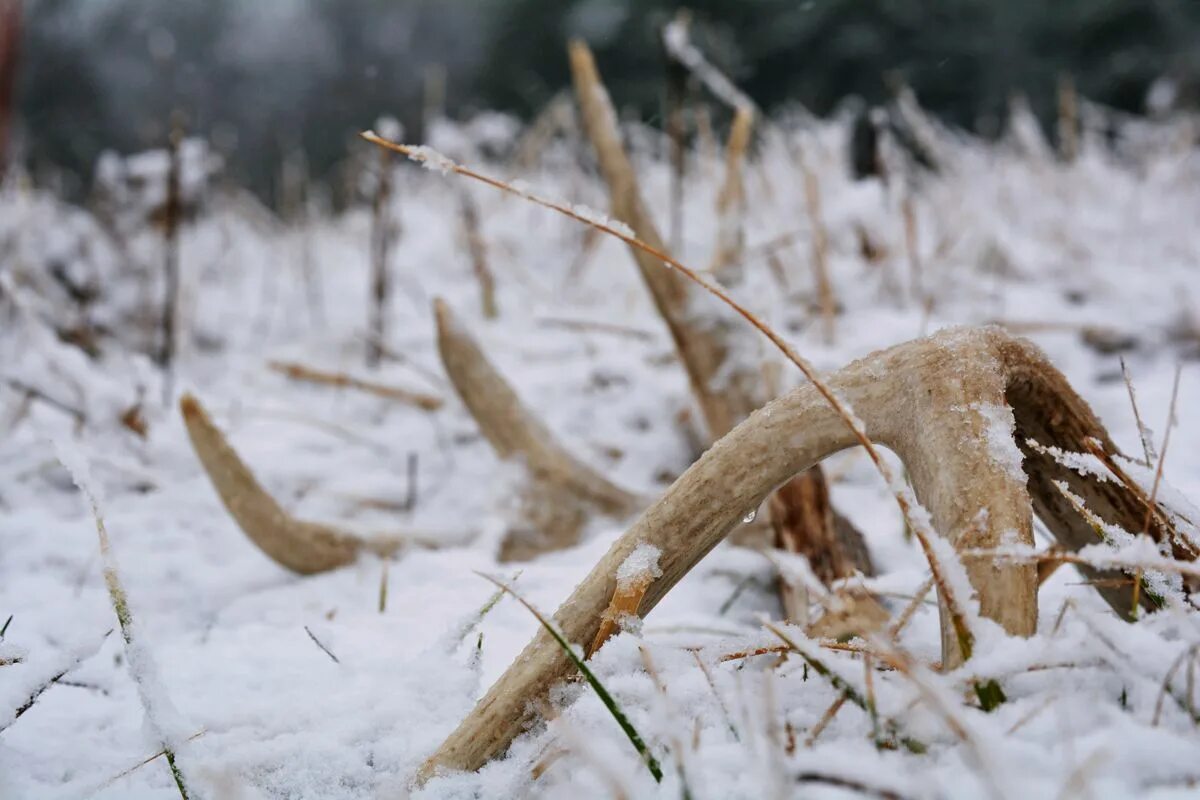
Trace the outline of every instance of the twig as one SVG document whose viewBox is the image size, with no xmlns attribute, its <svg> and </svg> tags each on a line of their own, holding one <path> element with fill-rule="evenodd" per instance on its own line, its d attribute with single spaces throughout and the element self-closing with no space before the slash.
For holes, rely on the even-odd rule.
<svg viewBox="0 0 1200 800">
<path fill-rule="evenodd" d="M 379 159 L 376 191 L 372 199 L 372 223 L 370 235 L 371 275 L 371 299 L 368 312 L 368 325 L 369 335 L 367 353 L 367 366 L 376 368 L 381 358 L 380 343 L 385 340 L 387 307 L 389 298 L 389 281 L 388 258 L 394 234 L 393 224 L 390 218 L 389 207 L 392 192 L 391 157 L 385 150 L 379 153 Z"/>
<path fill-rule="evenodd" d="M 805 748 L 811 748 L 823 731 L 834 718 L 847 699 L 846 695 L 842 692 L 826 710 L 816 724 L 811 730 L 804 743 Z"/>
<path fill-rule="evenodd" d="M 655 337 L 654 333 L 642 329 L 598 321 L 543 317 L 538 319 L 538 324 L 542 326 L 587 332 L 594 332 L 610 334 L 645 341 L 652 341 Z"/>
<path fill-rule="evenodd" d="M 800 772 L 796 777 L 796 781 L 800 783 L 820 783 L 887 800 L 905 800 L 904 796 L 893 790 L 872 786 L 856 779 L 811 771 Z"/>
<path fill-rule="evenodd" d="M 86 415 L 83 410 L 55 398 L 40 389 L 13 378 L 6 378 L 5 382 L 13 389 L 23 393 L 28 397 L 38 400 L 72 417 L 78 426 L 86 425 Z"/>
<path fill-rule="evenodd" d="M 924 582 L 914 595 L 910 602 L 888 630 L 888 637 L 895 641 L 924 601 L 927 594 L 934 585 L 934 580 L 930 578 Z"/>
<path fill-rule="evenodd" d="M 306 624 L 304 630 L 317 647 L 321 649 L 333 662 L 339 664 L 341 663 L 337 656 L 316 637 Z M 381 612 L 383 609 L 383 604 L 386 598 L 384 593 L 381 597 Z"/>
<path fill-rule="evenodd" d="M 424 393 L 357 378 L 344 373 L 319 370 L 294 362 L 270 361 L 268 367 L 294 380 L 344 388 L 352 388 L 392 400 L 416 406 L 424 410 L 431 411 L 441 408 L 444 402 L 440 397 Z"/>
<path fill-rule="evenodd" d="M 1057 87 L 1058 116 L 1057 124 L 1060 152 L 1063 161 L 1070 163 L 1075 160 L 1078 154 L 1078 99 L 1073 78 L 1068 73 L 1059 73 Z"/>
<path fill-rule="evenodd" d="M 1135 392 L 1123 355 L 1119 360 L 1122 374 L 1139 434 L 1145 460 L 1145 464 L 1148 468 L 1155 463 L 1156 459 L 1149 429 L 1145 425 L 1140 414 Z"/>
<path fill-rule="evenodd" d="M 380 583 L 378 595 L 378 610 L 381 615 L 386 612 L 388 593 L 388 577 L 390 560 L 385 557 L 382 561 L 382 565 Z"/>
<path fill-rule="evenodd" d="M 176 316 L 179 299 L 179 246 L 178 239 L 180 220 L 182 214 L 180 149 L 183 139 L 182 120 L 179 112 L 174 112 L 171 119 L 168 145 L 169 163 L 167 180 L 163 235 L 164 251 L 164 297 L 161 321 L 161 338 L 158 362 L 163 371 L 163 406 L 170 405 L 173 390 L 173 363 L 176 353 Z"/>
<path fill-rule="evenodd" d="M 0 725 L 0 733 L 7 729 L 10 725 L 31 709 L 44 692 L 52 686 L 61 682 L 62 678 L 78 667 L 84 660 L 94 654 L 113 631 L 107 630 L 94 647 L 75 657 L 68 666 L 41 683 L 31 691 L 24 702 L 14 710 L 12 719 L 8 722 Z"/>
<path fill-rule="evenodd" d="M 666 133 L 670 142 L 671 183 L 670 188 L 670 220 L 668 240 L 672 252 L 679 252 L 683 242 L 683 195 L 686 160 L 685 138 L 686 134 L 685 103 L 687 92 L 687 68 L 675 58 L 666 46 L 664 29 L 664 46 L 666 113 Z M 675 17 L 678 24 L 686 25 L 691 15 L 687 9 L 677 9 Z"/>
<path fill-rule="evenodd" d="M 1156 507 L 1157 494 L 1161 482 L 1165 460 L 1172 430 L 1176 421 L 1176 406 L 1179 390 L 1182 365 L 1177 363 L 1174 377 L 1170 402 L 1163 440 L 1159 455 L 1141 534 L 1146 535 L 1150 528 L 1151 518 Z"/>
<path fill-rule="evenodd" d="M 742 168 L 754 120 L 754 113 L 750 108 L 742 107 L 737 109 L 727 144 L 724 181 L 716 200 L 717 240 L 709 270 L 720 282 L 736 284 L 741 281 L 743 270 L 744 242 L 744 220 L 746 209 L 746 197 L 742 174 Z"/>
<path fill-rule="evenodd" d="M 804 649 L 778 627 L 768 622 L 763 622 L 764 626 L 801 657 L 809 667 L 813 668 L 820 676 L 824 678 L 847 699 L 874 718 L 877 714 L 872 700 L 865 697 L 839 675 Z M 925 752 L 925 745 L 910 737 L 901 736 L 895 721 L 888 719 L 884 725 L 888 736 L 897 741 L 912 752 Z"/>
<path fill-rule="evenodd" d="M 703 661 L 698 651 L 694 649 L 690 651 L 697 665 L 704 677 L 725 718 L 728 727 L 735 740 L 740 740 L 740 736 L 736 727 L 733 722 L 733 718 L 727 705 L 717 689 L 714 679 L 710 671 Z"/>
<path fill-rule="evenodd" d="M 463 191 L 461 195 L 460 205 L 465 235 L 474 273 L 479 285 L 483 317 L 489 319 L 497 318 L 498 310 L 495 297 L 495 281 L 488 263 L 486 245 L 481 230 L 478 211 L 469 192 Z"/>
<path fill-rule="evenodd" d="M 98 792 L 108 787 L 158 758 L 167 755 L 167 751 L 163 749 L 151 755 L 134 765 L 113 776 L 97 787 L 94 791 Z M 193 741 L 207 733 L 203 729 L 188 737 L 187 741 Z"/>
<path fill-rule="evenodd" d="M 926 299 L 923 278 L 923 272 L 917 224 L 917 218 L 913 194 L 910 190 L 905 193 L 901 203 L 905 244 L 909 264 L 910 294 L 913 302 L 919 306 L 924 308 Z"/>
<path fill-rule="evenodd" d="M 807 211 L 811 227 L 812 257 L 825 343 L 832 343 L 834 339 L 834 319 L 836 312 L 836 303 L 829 274 L 828 257 L 828 239 L 822 216 L 820 186 L 816 175 L 802 159 L 800 165 L 803 175 Z"/>
</svg>

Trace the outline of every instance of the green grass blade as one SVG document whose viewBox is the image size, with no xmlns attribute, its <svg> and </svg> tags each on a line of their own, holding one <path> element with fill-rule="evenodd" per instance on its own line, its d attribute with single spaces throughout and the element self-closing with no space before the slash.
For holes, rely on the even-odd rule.
<svg viewBox="0 0 1200 800">
<path fill-rule="evenodd" d="M 522 597 L 505 584 L 483 573 L 476 573 L 510 595 L 525 607 L 539 622 L 576 666 L 629 739 L 643 760 L 656 782 L 661 782 L 663 775 L 661 767 L 635 728 L 625 715 L 609 692 L 573 649 L 563 636 L 547 619 Z"/>
</svg>

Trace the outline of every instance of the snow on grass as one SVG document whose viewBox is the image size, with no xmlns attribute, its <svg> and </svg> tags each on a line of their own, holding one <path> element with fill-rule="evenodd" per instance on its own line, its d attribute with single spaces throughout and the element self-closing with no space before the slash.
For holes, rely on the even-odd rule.
<svg viewBox="0 0 1200 800">
<path fill-rule="evenodd" d="M 521 565 L 496 563 L 512 480 L 457 402 L 428 415 L 365 394 L 296 385 L 267 370 L 271 358 L 356 371 L 362 367 L 370 218 L 362 208 L 281 227 L 243 196 L 219 193 L 180 237 L 185 286 L 177 380 L 221 411 L 244 458 L 290 513 L 368 532 L 481 532 L 403 554 L 389 565 L 387 611 L 377 609 L 381 563 L 370 557 L 332 573 L 298 579 L 257 552 L 222 508 L 195 459 L 174 408 L 158 405 L 158 375 L 141 354 L 152 342 L 160 236 L 152 227 L 131 233 L 120 251 L 88 212 L 37 190 L 0 190 L 0 379 L 0 444 L 0 621 L 14 614 L 1 653 L 23 659 L 0 669 L 0 797 L 165 797 L 175 790 L 161 758 L 95 790 L 153 752 L 140 695 L 113 625 L 90 511 L 45 439 L 77 443 L 105 509 L 137 627 L 179 712 L 158 722 L 177 738 L 207 732 L 179 749 L 197 795 L 300 798 L 404 796 L 414 772 L 539 629 L 537 621 L 473 574 L 521 575 L 517 588 L 537 609 L 556 609 L 619 533 L 619 525 L 597 518 L 580 544 Z M 907 797 L 982 796 L 996 782 L 1004 796 L 1180 796 L 1196 778 L 1197 728 L 1186 709 L 1187 659 L 1171 678 L 1161 713 L 1155 712 L 1169 668 L 1197 642 L 1194 614 L 1182 600 L 1131 625 L 1118 621 L 1069 564 L 1041 587 L 1039 636 L 1016 642 L 977 618 L 974 658 L 949 676 L 917 670 L 923 689 L 891 669 L 871 673 L 878 713 L 930 747 L 924 755 L 875 748 L 871 715 L 848 702 L 809 749 L 802 743 L 839 693 L 794 657 L 777 667 L 778 653 L 721 662 L 721 654 L 780 643 L 759 624 L 779 615 L 774 571 L 761 555 L 723 543 L 660 602 L 637 637 L 617 634 L 591 665 L 664 768 L 657 785 L 598 697 L 585 686 L 567 682 L 551 696 L 552 724 L 534 727 L 480 774 L 441 776 L 415 792 L 416 797 L 593 796 L 681 797 L 673 741 L 684 742 L 687 783 L 694 797 L 760 797 L 772 790 L 835 797 L 814 775 L 846 778 Z M 904 227 L 879 184 L 851 182 L 844 162 L 846 123 L 829 120 L 807 130 L 806 164 L 819 177 L 839 311 L 833 345 L 814 330 L 804 194 L 784 142 L 767 136 L 747 170 L 747 264 L 737 293 L 823 372 L 926 331 L 998 321 L 1024 325 L 1130 452 L 1140 440 L 1115 358 L 1084 343 L 1084 325 L 1136 332 L 1139 345 L 1126 354 L 1144 409 L 1166 408 L 1174 360 L 1195 351 L 1182 320 L 1200 246 L 1200 163 L 1169 150 L 1135 150 L 1127 163 L 1088 153 L 1067 170 L 975 142 L 954 142 L 956 171 L 923 182 L 919 193 L 925 280 L 936 301 L 929 312 L 905 300 Z M 617 482 L 656 496 L 691 463 L 694 446 L 675 419 L 693 401 L 666 335 L 646 344 L 603 332 L 540 327 L 537 318 L 596 320 L 637 330 L 663 330 L 624 245 L 602 239 L 584 261 L 581 225 L 530 205 L 480 193 L 481 232 L 488 240 L 503 316 L 485 325 L 458 226 L 458 186 L 437 173 L 454 165 L 422 150 L 435 172 L 399 168 L 390 351 L 377 380 L 405 385 L 439 369 L 428 298 L 444 297 L 538 416 Z M 922 551 L 906 538 L 891 492 L 856 449 L 828 463 L 835 505 L 862 529 L 882 574 L 868 584 L 898 614 L 928 574 Z M 514 175 L 590 220 L 605 190 L 565 141 L 556 141 L 528 171 L 498 162 L 488 174 Z M 687 170 L 684 264 L 707 263 L 720 170 Z M 1172 447 L 1157 497 L 1195 525 L 1200 453 Z M 1176 587 L 1170 563 L 1144 538 L 1115 539 L 1079 554 L 1097 564 L 1157 571 Z M 903 652 L 925 665 L 939 659 L 940 631 L 932 598 L 903 631 Z M 633 153 L 648 208 L 666 210 L 670 167 L 648 148 Z M 1015 478 L 1020 466 L 1005 408 L 981 406 L 993 454 Z M 799 640 L 860 693 L 866 690 L 861 656 Z M 932 547 L 956 596 L 971 597 L 957 554 L 930 528 Z M 82 309 L 49 270 L 57 262 L 102 290 Z M 91 321 L 103 324 L 95 361 L 58 335 Z M 778 252 L 788 286 L 781 285 L 756 246 L 792 232 L 797 238 Z M 1008 700 L 985 714 L 970 687 L 987 678 L 1000 680 Z M 934 703 L 949 707 L 992 761 L 982 767 Z M 149 430 L 144 441 L 119 424 L 118 414 L 141 399 Z M 1107 479 L 1107 470 L 1088 454 L 1054 454 L 1061 462 Z M 670 716 L 637 651 L 649 647 L 670 701 Z M 28 691 L 67 669 L 18 720 L 11 718 Z M 1200 417 L 1180 413 L 1178 442 L 1200 440 Z M 27 385 L 86 413 L 85 423 L 24 391 Z M 877 263 L 862 259 L 859 226 L 887 251 Z M 694 306 L 723 324 L 742 325 L 708 297 Z M 1199 389 L 1190 360 L 1183 371 L 1182 409 Z M 1120 463 L 1148 492 L 1154 471 Z M 306 625 L 339 657 L 335 665 L 305 634 Z M 730 365 L 761 357 L 758 345 L 735 352 Z M 998 242 L 1011 270 L 984 256 Z M 414 503 L 408 506 L 411 454 L 416 454 Z M 1005 543 L 1014 559 L 1035 554 Z"/>
</svg>

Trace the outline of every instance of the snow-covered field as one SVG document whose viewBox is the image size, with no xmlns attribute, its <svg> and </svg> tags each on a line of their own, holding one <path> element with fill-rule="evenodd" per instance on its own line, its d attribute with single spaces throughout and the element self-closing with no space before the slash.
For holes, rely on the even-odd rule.
<svg viewBox="0 0 1200 800">
<path fill-rule="evenodd" d="M 509 597 L 474 622 L 494 590 L 476 571 L 507 580 L 536 607 L 550 614 L 624 528 L 597 517 L 580 545 L 518 564 L 496 561 L 523 474 L 497 459 L 443 376 L 434 340 L 431 300 L 443 297 L 533 411 L 580 457 L 621 485 L 650 497 L 662 492 L 694 459 L 696 443 L 677 419 L 692 403 L 684 373 L 625 246 L 518 198 L 407 164 L 397 167 L 391 210 L 401 229 L 390 259 L 393 288 L 383 366 L 366 370 L 370 211 L 281 223 L 234 195 L 219 192 L 181 234 L 180 346 L 171 403 L 149 358 L 162 294 L 159 232 L 133 231 L 120 249 L 88 213 L 11 181 L 0 197 L 0 622 L 13 615 L 0 644 L 0 798 L 168 798 L 179 794 L 163 757 L 138 766 L 170 743 L 193 796 L 210 798 L 561 797 L 975 797 L 1189 797 L 1200 787 L 1200 730 L 1188 710 L 1196 667 L 1185 656 L 1161 695 L 1171 665 L 1200 643 L 1200 616 L 1177 608 L 1121 623 L 1071 566 L 1041 587 L 1039 633 L 1029 641 L 982 635 L 975 657 L 956 672 L 927 678 L 949 705 L 954 727 L 898 672 L 872 670 L 878 713 L 927 745 L 925 754 L 875 748 L 870 715 L 848 703 L 811 744 L 807 739 L 840 692 L 797 659 L 770 655 L 722 662 L 721 655 L 779 643 L 760 623 L 780 616 L 774 564 L 758 551 L 722 544 L 676 587 L 640 630 L 620 633 L 592 659 L 593 668 L 666 768 L 657 786 L 598 697 L 582 682 L 553 693 L 551 721 L 518 738 L 506 757 L 473 774 L 442 775 L 417 788 L 409 779 L 537 630 L 535 618 Z M 916 258 L 904 235 L 904 180 L 852 182 L 846 163 L 847 121 L 812 122 L 799 143 L 818 179 L 838 316 L 832 344 L 821 336 L 803 179 L 779 142 L 765 141 L 748 166 L 745 277 L 732 291 L 822 369 L 948 326 L 1001 322 L 1038 343 L 1101 417 L 1126 454 L 1143 453 L 1117 354 L 1125 356 L 1142 414 L 1160 448 L 1177 363 L 1183 363 L 1163 493 L 1200 498 L 1200 369 L 1200 159 L 1168 126 L 1131 129 L 1120 156 L 1087 139 L 1081 160 L 1065 166 L 1018 137 L 995 147 L 940 133 L 945 168 L 912 184 Z M 222 506 L 191 448 L 176 405 L 183 390 L 197 395 L 268 490 L 292 513 L 369 534 L 417 534 L 444 546 L 407 550 L 387 564 L 372 555 L 320 576 L 294 576 L 255 549 Z M 848 451 L 825 462 L 836 506 L 863 530 L 881 575 L 866 582 L 897 615 L 929 572 L 888 491 L 861 452 Z M 452 157 L 573 203 L 608 207 L 584 141 L 570 135 L 545 145 L 532 166 L 486 158 L 473 143 L 506 132 L 494 121 L 474 128 L 442 125 L 433 142 Z M 704 268 L 713 250 L 721 158 L 700 146 L 688 162 L 681 261 Z M 432 413 L 355 390 L 300 384 L 267 367 L 279 359 L 436 394 L 447 402 Z M 106 590 L 93 515 L 58 454 L 89 473 L 133 615 L 133 670 Z M 667 229 L 669 171 L 658 133 L 629 131 L 648 204 Z M 462 221 L 462 193 L 472 197 L 498 294 L 499 318 L 484 320 Z M 925 664 L 940 658 L 936 604 L 927 601 L 903 633 L 902 647 Z M 55 334 L 86 319 L 101 332 L 95 359 Z M 1008 701 L 985 714 L 970 689 L 978 675 L 999 680 Z M 862 658 L 826 649 L 824 662 L 865 692 Z M 119 419 L 138 404 L 148 430 L 143 440 Z M 82 311 L 63 286 L 96 290 Z M 766 345 L 742 357 L 783 363 Z M 16 710 L 61 672 L 23 715 Z M 785 387 L 803 378 L 785 365 Z"/>
</svg>

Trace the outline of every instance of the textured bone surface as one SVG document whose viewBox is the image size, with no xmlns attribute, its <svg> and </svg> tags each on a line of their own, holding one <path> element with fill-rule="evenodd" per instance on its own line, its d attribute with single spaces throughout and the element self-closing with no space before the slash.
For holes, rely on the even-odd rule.
<svg viewBox="0 0 1200 800">
<path fill-rule="evenodd" d="M 1053 499 L 1060 494 L 1048 481 L 1064 471 L 1029 452 L 1023 438 L 1033 436 L 1043 443 L 1079 453 L 1087 436 L 1097 439 L 1107 453 L 1117 452 L 1090 408 L 1035 346 L 995 328 L 952 330 L 875 353 L 829 376 L 829 382 L 865 424 L 868 435 L 897 454 L 906 465 L 917 496 L 931 514 L 935 528 L 960 548 L 1032 543 L 1030 490 L 1039 515 L 1062 544 L 1072 548 L 1097 541 L 1096 535 L 1074 510 Z M 649 586 L 637 611 L 643 616 L 775 487 L 829 455 L 857 444 L 856 436 L 812 386 L 803 386 L 765 406 L 719 441 L 666 491 L 611 548 L 555 613 L 554 620 L 570 642 L 587 643 L 595 637 L 616 586 L 616 571 L 640 543 L 658 547 L 663 575 Z M 529 708 L 570 671 L 570 662 L 549 636 L 540 632 L 421 769 L 423 779 L 442 769 L 476 769 L 503 751 L 529 720 Z M 1027 636 L 1035 632 L 1037 575 L 1034 565 L 972 559 L 966 566 L 982 615 L 999 623 L 1009 634 Z M 1073 475 L 1068 479 L 1102 519 L 1137 530 L 1144 511 L 1122 486 Z M 1029 483 L 1004 448 L 1005 416 L 1011 412 Z M 962 660 L 943 614 L 943 662 L 951 667 Z M 1107 589 L 1105 596 L 1116 608 L 1131 601 L 1130 587 Z"/>
<path fill-rule="evenodd" d="M 459 395 L 495 452 L 502 459 L 520 459 L 536 481 L 559 489 L 591 504 L 606 513 L 618 516 L 627 515 L 646 504 L 643 499 L 611 482 L 567 451 L 544 425 L 526 409 L 513 389 L 489 362 L 475 341 L 454 317 L 448 305 L 439 299 L 434 301 L 438 349 L 447 372 Z"/>
<path fill-rule="evenodd" d="M 253 543 L 279 564 L 300 574 L 313 574 L 345 565 L 355 558 L 362 544 L 357 538 L 328 526 L 296 519 L 285 511 L 263 488 L 234 450 L 197 400 L 189 394 L 181 398 L 180 407 L 184 422 L 194 449 L 225 507 Z"/>
</svg>

